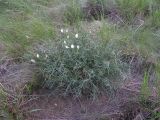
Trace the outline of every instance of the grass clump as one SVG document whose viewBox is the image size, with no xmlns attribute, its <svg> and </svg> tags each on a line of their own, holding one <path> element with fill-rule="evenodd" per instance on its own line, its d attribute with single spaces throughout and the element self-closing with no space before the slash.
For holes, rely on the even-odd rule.
<svg viewBox="0 0 160 120">
<path fill-rule="evenodd" d="M 145 21 L 150 18 L 153 19 L 150 22 L 151 25 L 155 27 L 155 26 L 159 26 L 159 22 L 157 20 L 159 17 L 159 1 L 155 0 L 131 0 L 133 1 L 125 0 L 116 0 L 116 2 L 117 6 L 120 11 L 122 17 L 124 18 L 125 22 L 125 23 L 129 24 L 133 23 L 134 19 L 135 21 L 136 16 L 141 16 L 141 19 L 145 19 Z"/>
<path fill-rule="evenodd" d="M 36 8 L 42 6 L 48 6 L 50 4 L 51 0 L 44 0 L 46 1 L 42 0 L 1 0 L 0 3 L 0 8 L 1 12 L 3 12 L 7 9 L 6 8 L 9 10 L 12 10 L 16 12 L 17 11 L 25 12 L 30 13 L 34 11 L 35 9 Z"/>
<path fill-rule="evenodd" d="M 135 16 L 138 14 L 150 14 L 148 13 L 149 9 L 149 5 L 150 5 L 148 0 L 131 0 L 133 1 L 125 0 L 118 0 L 116 1 L 120 9 L 120 10 L 122 13 L 123 18 L 125 18 L 126 22 L 130 22 L 129 23 L 133 21 Z"/>
<path fill-rule="evenodd" d="M 142 85 L 141 88 L 141 93 L 142 95 L 141 99 L 145 101 L 146 100 L 149 98 L 150 94 L 150 89 L 148 83 L 149 85 L 149 77 L 147 73 L 145 72 Z"/>
<path fill-rule="evenodd" d="M 2 84 L 0 84 L 0 119 L 4 120 L 5 119 L 14 120 L 12 114 L 8 111 L 7 106 L 7 97 L 8 97 L 6 92 L 4 90 Z"/>
<path fill-rule="evenodd" d="M 34 43 L 38 41 L 47 40 L 53 38 L 55 34 L 54 30 L 53 25 L 50 21 L 45 9 L 43 8 L 48 5 L 49 5 L 50 1 L 51 0 L 48 0 L 45 2 L 41 0 L 37 1 L 29 0 L 4 0 L 0 1 L 0 10 L 1 8 L 0 17 L 0 41 L 2 41 L 5 45 L 8 53 L 11 57 L 15 58 L 19 58 L 23 56 L 27 49 L 29 47 Z M 40 10 L 41 14 L 38 14 Z"/>
<path fill-rule="evenodd" d="M 32 12 L 33 7 L 32 6 L 32 2 L 31 4 L 30 0 L 29 1 L 25 0 L 1 0 L 0 2 L 1 12 L 5 12 L 7 10 L 12 10 L 16 12 L 21 11 L 22 12 L 23 11 L 24 12 L 28 12 L 26 13 Z"/>
<path fill-rule="evenodd" d="M 54 37 L 54 29 L 51 27 L 46 23 L 42 21 L 35 19 L 33 19 L 28 21 L 22 22 L 16 22 L 9 25 L 4 26 L 0 34 L 1 40 L 6 44 L 8 51 L 9 54 L 13 57 L 19 57 L 23 56 L 23 55 L 26 51 L 28 46 L 32 45 L 35 41 L 40 41 L 49 39 Z"/>
<path fill-rule="evenodd" d="M 153 12 L 150 18 L 151 20 L 151 25 L 153 26 L 160 27 L 160 20 L 159 22 L 160 18 L 160 10 L 157 10 Z"/>
<path fill-rule="evenodd" d="M 106 24 L 103 24 L 103 25 L 100 29 L 98 34 L 100 38 L 101 39 L 106 42 L 108 42 L 114 44 L 115 44 L 114 49 L 121 49 L 124 53 L 125 55 L 126 53 L 129 55 L 136 54 L 141 56 L 145 58 L 145 57 L 149 57 L 154 56 L 158 54 L 160 44 L 159 43 L 159 35 L 158 37 L 159 32 L 156 32 L 150 29 L 145 26 L 138 27 L 138 28 L 125 27 L 117 28 L 119 27 L 110 26 Z M 157 57 L 154 58 L 157 59 Z"/>
<path fill-rule="evenodd" d="M 74 24 L 80 22 L 82 19 L 83 21 L 84 15 L 81 8 L 79 4 L 76 0 L 71 0 L 69 3 L 69 4 L 66 9 L 64 13 L 64 19 L 65 23 L 70 24 Z"/>
<path fill-rule="evenodd" d="M 72 95 L 78 97 L 85 95 L 95 97 L 99 94 L 104 92 L 107 93 L 113 92 L 118 85 L 118 83 L 122 83 L 122 80 L 124 80 L 123 76 L 127 67 L 119 58 L 117 51 L 115 51 L 108 45 L 104 45 L 102 41 L 93 41 L 89 35 L 83 34 L 78 37 L 78 33 L 74 36 L 76 37 L 70 36 L 69 40 L 64 34 L 64 37 L 59 39 L 53 44 L 47 44 L 47 50 L 45 46 L 43 50 L 37 52 L 37 56 L 32 60 L 38 67 L 43 78 L 42 86 L 51 89 L 61 91 L 63 95 Z"/>
<path fill-rule="evenodd" d="M 142 106 L 144 109 L 149 111 L 150 113 L 150 115 L 146 117 L 148 118 L 146 119 L 155 120 L 155 119 L 158 120 L 160 117 L 160 113 L 159 108 L 160 104 L 159 99 L 160 101 L 159 97 L 160 99 L 159 92 L 159 63 L 157 63 L 156 66 L 155 71 L 154 69 L 155 75 L 154 83 L 153 84 L 154 88 L 155 89 L 151 88 L 151 80 L 149 72 L 145 72 L 143 78 L 142 85 L 141 83 L 140 96 L 140 101 L 139 101 Z"/>
</svg>

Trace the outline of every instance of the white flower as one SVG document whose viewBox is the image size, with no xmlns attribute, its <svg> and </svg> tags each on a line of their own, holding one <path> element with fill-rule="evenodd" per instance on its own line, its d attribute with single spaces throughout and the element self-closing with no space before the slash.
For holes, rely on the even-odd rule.
<svg viewBox="0 0 160 120">
<path fill-rule="evenodd" d="M 45 57 L 48 58 L 48 55 L 46 53 Z"/>
<path fill-rule="evenodd" d="M 35 55 L 37 56 L 37 58 L 41 57 L 38 55 L 40 54 Z"/>
<path fill-rule="evenodd" d="M 64 47 L 67 49 L 70 47 L 66 46 Z"/>
<path fill-rule="evenodd" d="M 90 30 L 89 33 L 92 33 Z"/>
<path fill-rule="evenodd" d="M 76 47 L 72 44 L 71 47 L 72 48 Z"/>
<path fill-rule="evenodd" d="M 68 29 L 66 29 L 66 33 L 68 33 Z"/>
<path fill-rule="evenodd" d="M 65 30 L 61 29 L 61 33 L 65 32 L 63 31 Z"/>
<path fill-rule="evenodd" d="M 57 106 L 56 102 L 54 105 Z"/>
<path fill-rule="evenodd" d="M 65 44 L 67 44 L 65 40 L 64 43 Z"/>
<path fill-rule="evenodd" d="M 69 39 L 69 35 L 67 35 L 67 39 Z"/>
<path fill-rule="evenodd" d="M 81 46 L 77 45 L 77 49 L 81 48 L 79 47 Z"/>
<path fill-rule="evenodd" d="M 78 34 L 77 35 L 76 33 L 75 38 L 78 38 Z"/>
<path fill-rule="evenodd" d="M 31 59 L 31 62 L 33 63 L 37 62 L 33 59 Z"/>
<path fill-rule="evenodd" d="M 29 39 L 29 37 L 30 36 L 26 35 L 26 38 Z"/>
</svg>

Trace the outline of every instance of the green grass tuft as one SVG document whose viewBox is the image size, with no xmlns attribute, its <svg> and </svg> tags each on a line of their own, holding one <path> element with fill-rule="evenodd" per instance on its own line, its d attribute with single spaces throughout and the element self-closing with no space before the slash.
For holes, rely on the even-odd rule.
<svg viewBox="0 0 160 120">
<path fill-rule="evenodd" d="M 3 0 L 5 1 L 0 1 L 0 6 L 5 4 L 5 5 L 2 12 L 1 11 L 0 17 L 3 19 L 0 19 L 0 41 L 2 41 L 5 45 L 9 55 L 14 58 L 18 58 L 23 56 L 26 51 L 27 51 L 28 47 L 32 46 L 32 44 L 38 41 L 41 41 L 50 39 L 54 38 L 55 34 L 55 31 L 53 25 L 49 20 L 47 21 L 46 22 L 47 16 L 47 14 L 44 18 L 44 13 L 42 14 L 38 14 L 39 9 L 40 10 L 44 12 L 46 12 L 42 6 L 47 4 L 41 0 L 37 3 L 36 1 L 27 0 L 29 1 L 23 0 L 11 0 L 13 1 Z M 34 6 L 35 4 L 36 2 L 36 6 Z M 48 3 L 47 6 L 49 3 L 49 1 L 47 3 Z"/>
<path fill-rule="evenodd" d="M 68 24 L 76 24 L 82 20 L 83 20 L 84 16 L 83 12 L 82 11 L 81 7 L 76 0 L 71 0 L 69 3 L 69 4 L 66 9 L 64 13 L 64 17 L 62 18 L 64 18 L 64 22 Z"/>
<path fill-rule="evenodd" d="M 118 85 L 118 84 L 122 82 L 125 71 L 127 69 L 126 64 L 121 61 L 117 52 L 112 49 L 109 45 L 105 46 L 102 41 L 93 41 L 88 35 L 84 34 L 80 34 L 78 39 L 72 36 L 68 39 L 64 36 L 51 45 L 51 43 L 47 44 L 47 49 L 42 50 L 37 52 L 40 56 L 39 58 L 36 58 L 36 52 L 32 59 L 35 59 L 37 65 L 40 70 L 40 72 L 43 76 L 44 80 L 42 86 L 55 90 L 61 91 L 63 95 L 72 95 L 78 97 L 85 95 L 95 97 L 99 94 L 103 92 L 109 93 L 114 91 Z M 71 48 L 72 43 L 75 48 Z M 77 45 L 81 46 L 77 49 Z M 63 43 L 65 41 L 68 43 Z"/>
</svg>

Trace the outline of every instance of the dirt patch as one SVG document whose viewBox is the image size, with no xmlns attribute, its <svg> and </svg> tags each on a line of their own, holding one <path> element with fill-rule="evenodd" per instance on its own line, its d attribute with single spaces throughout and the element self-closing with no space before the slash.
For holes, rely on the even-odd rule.
<svg viewBox="0 0 160 120">
<path fill-rule="evenodd" d="M 1 69 L 0 82 L 4 87 L 6 90 L 11 92 L 12 93 L 16 93 L 17 90 L 19 90 L 25 86 L 25 84 L 33 80 L 34 78 L 34 74 L 33 69 L 34 69 L 33 65 L 27 64 L 29 63 L 13 64 L 11 60 L 7 60 L 2 64 L 1 65 Z"/>
<path fill-rule="evenodd" d="M 148 110 L 144 110 L 146 109 L 138 102 L 140 93 L 140 90 L 141 82 L 132 81 L 131 82 L 127 82 L 122 88 L 118 90 L 114 97 L 110 98 L 104 95 L 104 96 L 99 97 L 99 99 L 95 100 L 87 99 L 81 98 L 83 99 L 74 99 L 70 97 L 63 98 L 56 96 L 52 94 L 52 91 L 46 89 L 42 89 L 33 93 L 31 96 L 32 100 L 23 106 L 21 106 L 21 111 L 23 111 L 28 114 L 24 114 L 27 120 L 34 120 L 32 119 L 41 120 L 132 120 L 141 117 L 147 118 L 152 113 Z"/>
<path fill-rule="evenodd" d="M 2 60 L 2 61 L 0 65 L 0 96 L 3 98 L 0 98 L 1 104 L 0 102 L 0 107 L 3 109 L 0 109 L 0 119 L 8 119 L 12 120 L 12 118 L 19 119 L 20 115 L 22 116 L 21 111 L 19 111 L 23 103 L 24 105 L 26 101 L 23 99 L 29 99 L 25 97 L 27 95 L 22 94 L 23 92 L 23 90 L 28 82 L 30 82 L 34 80 L 34 72 L 33 72 L 35 67 L 33 65 L 26 63 L 16 64 L 13 60 L 9 59 Z"/>
<path fill-rule="evenodd" d="M 103 97 L 99 100 L 97 101 L 93 101 L 85 99 L 77 100 L 79 99 L 65 98 L 57 98 L 54 96 L 45 95 L 40 97 L 34 101 L 33 101 L 28 105 L 28 111 L 34 111 L 32 110 L 36 109 L 40 109 L 39 110 L 31 113 L 31 112 L 30 113 L 28 117 L 27 115 L 27 119 L 32 120 L 33 118 L 39 120 L 37 119 L 52 120 L 90 120 L 94 120 L 94 119 L 99 117 L 99 116 L 103 111 L 102 106 L 104 109 L 104 105 L 107 104 L 108 100 L 107 98 Z M 108 108 L 109 110 L 109 105 Z M 44 89 L 43 91 L 45 91 Z M 47 93 L 49 93 L 48 91 Z M 38 96 L 40 96 L 39 94 Z"/>
</svg>

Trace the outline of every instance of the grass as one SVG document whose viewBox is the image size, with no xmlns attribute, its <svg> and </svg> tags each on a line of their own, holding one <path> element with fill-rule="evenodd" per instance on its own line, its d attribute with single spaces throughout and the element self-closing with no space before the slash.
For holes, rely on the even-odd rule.
<svg viewBox="0 0 160 120">
<path fill-rule="evenodd" d="M 105 25 L 105 20 L 102 24 L 102 26 L 99 31 L 98 34 L 98 35 L 103 42 L 105 43 L 110 42 L 111 38 L 112 40 L 114 35 L 116 38 L 117 34 L 117 30 L 118 29 L 114 28 L 114 26 L 106 24 Z"/>
<path fill-rule="evenodd" d="M 37 88 L 49 88 L 55 92 L 59 91 L 58 95 L 80 97 L 85 96 L 94 98 L 105 93 L 113 94 L 116 89 L 119 89 L 125 78 L 133 76 L 130 70 L 133 62 L 139 66 L 140 65 L 139 61 L 134 61 L 133 57 L 138 56 L 138 59 L 143 59 L 147 63 L 148 59 L 152 59 L 148 62 L 153 65 L 153 72 L 155 72 L 155 85 L 159 95 L 160 93 L 159 82 L 160 76 L 159 70 L 160 68 L 158 62 L 159 62 L 160 36 L 160 0 L 88 0 L 94 6 L 89 6 L 86 11 L 84 11 L 79 1 L 75 0 L 69 0 L 64 8 L 64 13 L 59 12 L 58 16 L 62 16 L 63 21 L 57 21 L 49 15 L 48 11 L 52 9 L 56 0 L 0 0 L 0 43 L 4 43 L 9 56 L 17 59 L 22 58 L 26 61 L 32 59 L 32 64 L 36 64 L 38 70 L 38 80 L 30 83 L 26 87 L 24 91 L 28 92 L 30 95 Z M 143 80 L 141 88 L 142 100 L 146 106 L 151 93 L 149 86 L 150 75 L 147 70 L 143 77 Z M 102 25 L 100 28 L 96 29 L 95 33 L 85 33 L 81 28 L 81 24 L 87 20 L 90 22 L 95 21 L 97 16 Z M 17 98 L 16 96 L 12 102 L 14 107 L 12 113 L 18 114 L 21 103 L 23 98 Z M 4 106 L 1 108 L 6 109 L 7 104 L 5 92 L 0 89 L 0 101 Z M 117 25 L 113 21 L 109 21 L 110 17 L 116 19 L 113 14 L 115 14 L 124 22 Z M 62 26 L 68 26 L 69 32 L 64 32 L 62 33 L 58 32 Z M 92 11 L 95 16 L 91 15 L 89 20 L 86 16 L 86 12 L 90 12 Z M 159 113 L 155 113 L 152 118 L 159 117 Z M 144 65 L 141 71 L 144 71 L 148 68 Z M 109 10 L 109 15 L 104 13 Z M 76 33 L 78 33 L 78 37 L 74 37 Z M 59 3 L 63 3 L 65 1 L 58 1 Z M 78 25 L 78 30 L 74 27 Z M 25 54 L 28 55 L 26 60 Z"/>
<path fill-rule="evenodd" d="M 158 33 L 155 32 L 144 26 L 139 27 L 135 28 L 131 28 L 130 26 L 120 27 L 120 28 L 113 26 L 115 25 L 110 25 L 102 23 L 102 28 L 101 26 L 99 33 L 98 31 L 98 35 L 103 42 L 106 43 L 112 44 L 114 45 L 114 49 L 118 49 L 122 50 L 123 54 L 134 55 L 132 54 L 143 56 L 141 57 L 146 58 L 154 56 L 154 59 L 156 60 L 159 58 L 155 57 L 158 53 L 160 44 L 159 43 L 160 39 L 159 38 Z"/>
<path fill-rule="evenodd" d="M 1 15 L 2 19 L 3 18 L 0 22 L 1 33 L 0 34 L 0 40 L 4 42 L 7 47 L 8 51 L 8 52 L 11 56 L 16 58 L 21 57 L 22 57 L 25 52 L 29 46 L 31 46 L 34 42 L 39 41 L 47 40 L 51 38 L 54 38 L 55 34 L 53 25 L 51 22 L 47 22 L 45 21 L 47 18 L 44 19 L 44 14 L 40 14 L 42 15 L 41 16 L 33 15 L 36 14 L 40 15 L 35 11 L 39 10 L 44 11 L 44 9 L 40 7 L 34 6 L 35 3 L 30 1 L 20 0 L 21 1 L 14 0 L 12 1 L 6 1 L 0 4 L 1 5 L 6 4 L 5 10 L 4 8 Z M 45 5 L 46 3 L 42 1 L 40 3 Z"/>
<path fill-rule="evenodd" d="M 52 26 L 48 24 L 37 19 L 33 19 L 28 21 L 22 22 L 17 22 L 13 23 L 10 25 L 3 27 L 3 29 L 0 35 L 1 36 L 1 40 L 4 41 L 8 49 L 8 51 L 11 55 L 13 57 L 19 57 L 23 56 L 24 52 L 26 51 L 27 47 L 31 45 L 36 41 L 41 41 L 46 40 L 50 38 L 53 38 L 55 34 L 54 32 L 54 28 L 50 27 Z"/>
<path fill-rule="evenodd" d="M 106 12 L 111 10 L 116 8 L 118 12 L 117 16 L 122 17 L 123 23 L 130 25 L 134 23 L 136 19 L 141 19 L 145 21 L 149 27 L 159 27 L 159 15 L 160 11 L 159 6 L 159 1 L 155 0 L 131 0 L 133 1 L 125 0 L 116 0 L 112 1 L 108 0 L 89 0 L 90 6 L 89 5 L 86 11 L 84 11 L 82 6 L 80 6 L 79 2 L 78 2 L 75 0 L 71 0 L 71 2 L 69 3 L 67 8 L 64 14 L 65 22 L 71 24 L 76 23 L 82 20 L 89 19 L 87 18 L 86 14 L 92 14 L 91 16 L 87 16 L 90 18 L 90 17 L 94 20 L 95 18 L 93 17 L 98 17 L 98 19 L 101 19 L 101 16 L 105 16 L 107 14 Z M 111 4 L 111 6 L 107 5 L 110 4 Z M 94 14 L 93 12 L 94 10 Z M 138 18 L 139 17 L 141 18 Z"/>
<path fill-rule="evenodd" d="M 137 50 L 135 52 L 142 54 L 144 56 L 149 56 L 152 54 L 157 54 L 157 52 L 159 48 L 159 37 L 157 32 L 156 34 L 156 31 L 159 26 L 159 7 L 158 9 L 159 2 L 155 0 L 151 1 L 145 0 L 135 0 L 131 1 L 125 0 L 115 0 L 115 6 L 117 6 L 119 11 L 120 11 L 118 15 L 120 18 L 122 15 L 122 19 L 125 24 L 125 26 L 120 28 L 115 28 L 110 25 L 106 25 L 103 23 L 104 25 L 100 29 L 99 36 L 100 36 L 102 40 L 104 40 L 108 41 L 112 39 L 115 43 L 116 42 L 120 40 L 126 43 L 131 45 L 128 45 L 133 47 L 131 49 Z M 70 16 L 69 14 L 65 14 L 65 18 L 72 18 L 69 23 L 78 23 L 75 21 L 79 21 L 84 19 L 81 17 L 86 15 L 85 14 L 79 6 L 77 2 L 75 0 L 72 4 L 68 4 L 70 5 L 72 9 L 66 9 L 66 13 L 70 13 Z M 109 1 L 98 1 L 94 0 L 96 1 L 90 1 L 96 4 L 103 4 Z M 103 13 L 100 14 L 102 21 L 103 21 Z M 135 19 L 136 20 L 140 21 L 140 23 L 134 23 Z M 119 40 L 115 40 L 116 38 L 113 37 L 120 37 Z M 91 10 L 97 8 L 87 8 Z M 134 27 L 134 25 L 134 24 L 138 24 L 139 25 Z M 135 17 L 140 16 L 140 19 Z M 130 52 L 130 48 L 126 50 L 129 50 Z M 84 15 L 82 15 L 82 11 L 83 13 Z M 123 30 L 123 31 L 120 30 L 124 29 Z M 148 14 L 146 15 L 143 14 Z"/>
<path fill-rule="evenodd" d="M 64 13 L 64 22 L 67 24 L 71 24 L 69 25 L 74 24 L 75 24 L 81 21 L 82 19 L 83 21 L 84 15 L 82 11 L 80 6 L 77 1 L 73 0 L 71 0 L 69 3 L 69 4 L 66 9 Z"/>
<path fill-rule="evenodd" d="M 0 90 L 0 98 L 1 96 L 0 103 L 1 101 L 0 106 L 0 118 L 3 119 L 5 117 L 7 117 L 7 119 L 11 119 L 9 112 L 7 112 L 5 107 L 6 103 L 5 100 L 6 102 L 6 95 L 5 95 L 3 90 L 2 89 L 1 87 Z"/>
<path fill-rule="evenodd" d="M 158 68 L 159 64 L 157 64 L 155 71 L 156 77 L 154 86 L 154 90 L 156 90 L 156 93 L 153 94 L 156 94 L 157 98 L 156 96 L 156 100 L 151 100 L 154 98 L 150 97 L 153 95 L 151 88 L 150 81 L 150 74 L 147 72 L 144 73 L 143 81 L 141 87 L 140 97 L 140 101 L 141 105 L 145 108 L 144 109 L 148 110 L 151 114 L 149 119 L 152 120 L 158 119 L 160 118 L 159 114 L 160 116 L 160 111 L 156 108 L 159 108 L 160 103 L 159 100 L 159 66 Z"/>
<path fill-rule="evenodd" d="M 100 92 L 101 90 L 109 93 L 113 91 L 120 82 L 124 79 L 123 76 L 125 69 L 126 65 L 120 59 L 116 51 L 113 50 L 109 48 L 109 44 L 108 46 L 103 45 L 103 42 L 101 42 L 97 41 L 96 44 L 92 41 L 89 35 L 81 34 L 79 34 L 79 38 L 75 38 L 71 36 L 68 40 L 64 34 L 64 37 L 59 40 L 51 46 L 48 43 L 46 46 L 51 49 L 45 49 L 46 52 L 44 54 L 44 50 L 40 51 L 37 52 L 38 56 L 38 58 L 34 57 L 31 58 L 36 60 L 36 64 L 40 70 L 40 72 L 43 76 L 43 82 L 42 86 L 49 88 L 54 90 L 63 91 L 62 94 L 65 95 L 70 95 L 70 94 L 74 96 L 79 97 L 83 95 L 91 96 L 95 98 Z M 78 45 L 81 48 L 77 48 Z M 71 48 L 74 47 L 76 48 Z"/>
<path fill-rule="evenodd" d="M 145 72 L 142 85 L 141 88 L 142 99 L 141 97 L 142 100 L 147 100 L 149 97 L 151 93 L 150 94 L 149 81 L 149 75 Z"/>
<path fill-rule="evenodd" d="M 157 10 L 155 6 L 157 2 L 157 4 L 159 4 L 156 0 L 150 1 L 152 0 L 135 0 L 131 1 L 125 0 L 116 0 L 119 7 L 121 11 L 123 16 L 124 16 L 126 22 L 132 22 L 133 19 L 134 21 L 135 16 L 139 14 L 140 15 L 143 17 L 144 15 L 144 17 L 147 16 L 151 16 L 149 15 L 155 12 L 155 10 Z"/>
<path fill-rule="evenodd" d="M 160 97 L 160 85 L 159 87 L 160 81 L 160 67 L 159 63 L 157 63 L 155 71 L 156 76 L 155 85 L 156 89 L 157 87 L 158 94 L 159 99 Z"/>
<path fill-rule="evenodd" d="M 153 12 L 151 16 L 151 22 L 153 26 L 155 26 L 160 27 L 160 21 L 159 23 L 160 15 L 160 10 L 157 10 Z"/>
<path fill-rule="evenodd" d="M 8 113 L 10 112 L 8 111 L 6 105 L 7 107 L 7 93 L 4 91 L 2 86 L 0 84 L 0 99 L 1 97 L 0 102 L 0 119 L 8 119 L 13 120 L 13 118 L 12 114 Z"/>
</svg>

